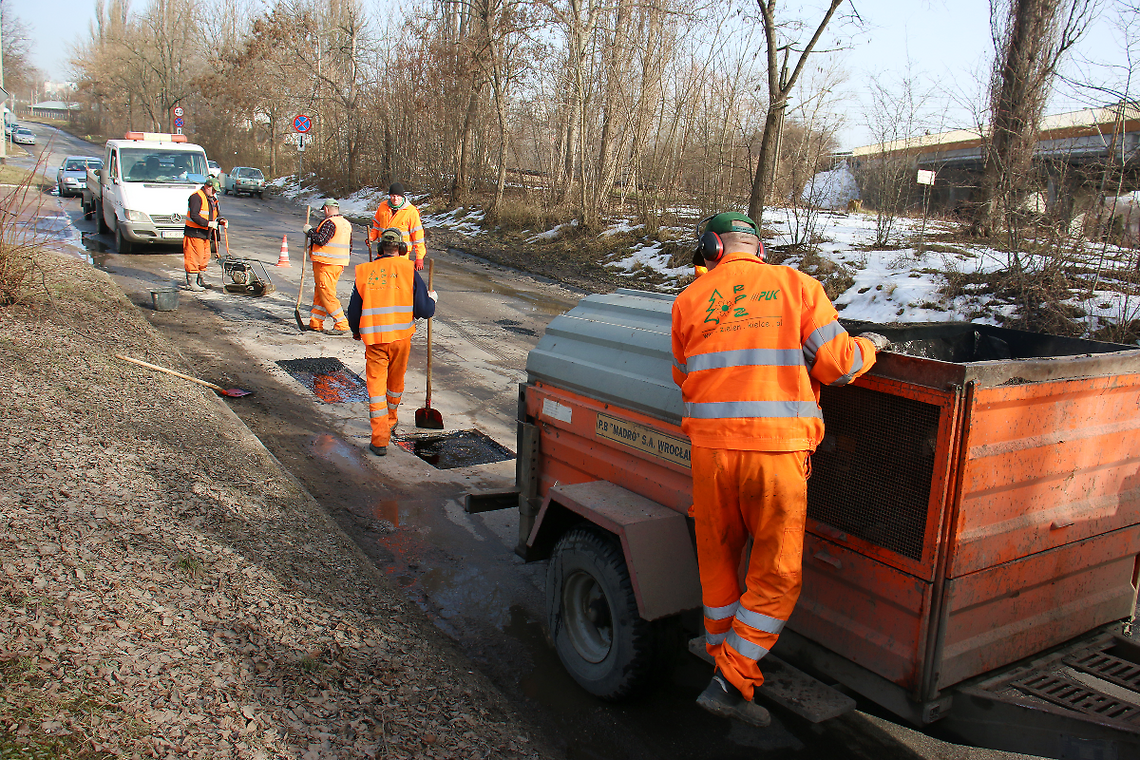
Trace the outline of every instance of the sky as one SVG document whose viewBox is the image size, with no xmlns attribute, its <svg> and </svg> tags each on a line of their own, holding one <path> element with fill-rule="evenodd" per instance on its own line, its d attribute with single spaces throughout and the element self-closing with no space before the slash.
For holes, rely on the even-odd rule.
<svg viewBox="0 0 1140 760">
<path fill-rule="evenodd" d="M 875 142 L 865 116 L 872 77 L 891 85 L 910 73 L 920 76 L 935 93 L 931 102 L 938 122 L 946 122 L 946 128 L 967 127 L 972 123 L 969 111 L 954 104 L 954 93 L 976 93 L 977 71 L 986 69 L 993 54 L 989 28 L 989 0 L 856 0 L 854 6 L 865 23 L 865 31 L 857 37 L 849 50 L 836 53 L 850 72 L 842 108 L 845 124 L 840 133 L 841 148 L 846 149 Z M 86 38 L 94 12 L 94 0 L 4 0 L 5 12 L 14 12 L 31 29 L 33 62 L 53 81 L 67 80 L 71 73 L 67 62 L 73 45 Z M 1117 64 L 1124 60 L 1123 35 L 1115 28 L 1121 0 L 1103 0 L 1102 10 L 1067 66 L 1070 73 L 1087 67 L 1086 60 Z M 1087 101 L 1058 89 L 1047 112 L 1056 113 L 1087 107 Z M 784 14 L 792 14 L 801 4 L 791 0 L 782 5 Z M 817 8 L 820 0 L 805 0 L 804 8 Z M 146 0 L 133 0 L 136 11 L 146 6 Z M 1098 80 L 1112 76 L 1101 69 L 1094 75 Z M 396 5 L 397 0 L 380 0 L 382 6 Z M 805 18 L 818 18 L 808 10 Z"/>
</svg>

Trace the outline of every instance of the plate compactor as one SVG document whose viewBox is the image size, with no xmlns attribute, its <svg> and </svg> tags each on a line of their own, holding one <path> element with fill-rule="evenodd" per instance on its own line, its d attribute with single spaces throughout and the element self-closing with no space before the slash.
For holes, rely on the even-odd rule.
<svg viewBox="0 0 1140 760">
<path fill-rule="evenodd" d="M 224 289 L 229 293 L 254 296 L 261 296 L 274 292 L 275 288 L 270 279 L 264 264 L 260 261 L 229 257 L 228 252 L 226 257 L 221 262 Z"/>
</svg>

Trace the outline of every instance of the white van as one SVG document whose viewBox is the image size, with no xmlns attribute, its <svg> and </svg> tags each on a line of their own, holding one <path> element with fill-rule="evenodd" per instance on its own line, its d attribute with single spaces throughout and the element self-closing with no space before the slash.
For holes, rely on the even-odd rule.
<svg viewBox="0 0 1140 760">
<path fill-rule="evenodd" d="M 128 254 L 137 245 L 181 241 L 189 197 L 210 177 L 205 152 L 202 147 L 187 142 L 185 136 L 162 133 L 128 132 L 122 140 L 109 140 L 106 144 L 103 169 L 89 171 L 83 202 L 85 214 L 96 217 L 100 233 L 114 231 L 119 254 Z"/>
</svg>

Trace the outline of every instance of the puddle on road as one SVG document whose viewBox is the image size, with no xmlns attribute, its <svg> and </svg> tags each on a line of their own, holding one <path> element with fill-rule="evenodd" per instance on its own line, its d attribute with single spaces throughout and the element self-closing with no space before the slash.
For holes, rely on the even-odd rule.
<svg viewBox="0 0 1140 760">
<path fill-rule="evenodd" d="M 515 454 L 478 430 L 463 430 L 440 434 L 412 434 L 394 437 L 392 442 L 438 469 L 448 469 L 506 461 L 514 458 Z"/>
<path fill-rule="evenodd" d="M 116 250 L 97 238 L 95 233 L 84 233 L 82 236 L 82 244 L 89 253 L 84 259 L 89 263 L 97 267 L 101 267 L 105 266 L 110 254 Z"/>
<path fill-rule="evenodd" d="M 573 307 L 573 303 L 565 304 L 552 300 L 543 294 L 518 290 L 493 279 L 490 275 L 477 272 L 463 272 L 462 277 L 471 281 L 473 289 L 479 292 L 504 295 L 515 298 L 530 304 L 533 310 L 551 316 L 558 316 Z M 456 252 L 464 255 L 468 255 L 464 250 L 455 248 L 448 248 L 449 252 Z"/>
<path fill-rule="evenodd" d="M 328 404 L 354 402 L 360 401 L 367 402 L 369 398 L 365 381 L 346 367 L 339 359 L 332 357 L 321 357 L 284 360 L 280 360 L 275 363 L 314 393 L 321 401 Z"/>
</svg>

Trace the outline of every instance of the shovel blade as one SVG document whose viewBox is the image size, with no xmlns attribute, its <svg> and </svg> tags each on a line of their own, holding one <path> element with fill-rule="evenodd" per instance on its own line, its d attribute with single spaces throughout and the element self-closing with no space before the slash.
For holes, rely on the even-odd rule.
<svg viewBox="0 0 1140 760">
<path fill-rule="evenodd" d="M 254 392 L 238 388 L 231 388 L 229 389 L 223 389 L 219 390 L 220 393 L 228 397 L 240 398 L 251 394 Z"/>
<path fill-rule="evenodd" d="M 415 424 L 417 428 L 432 429 L 440 430 L 445 428 L 440 411 L 429 407 L 416 409 L 415 416 Z"/>
</svg>

